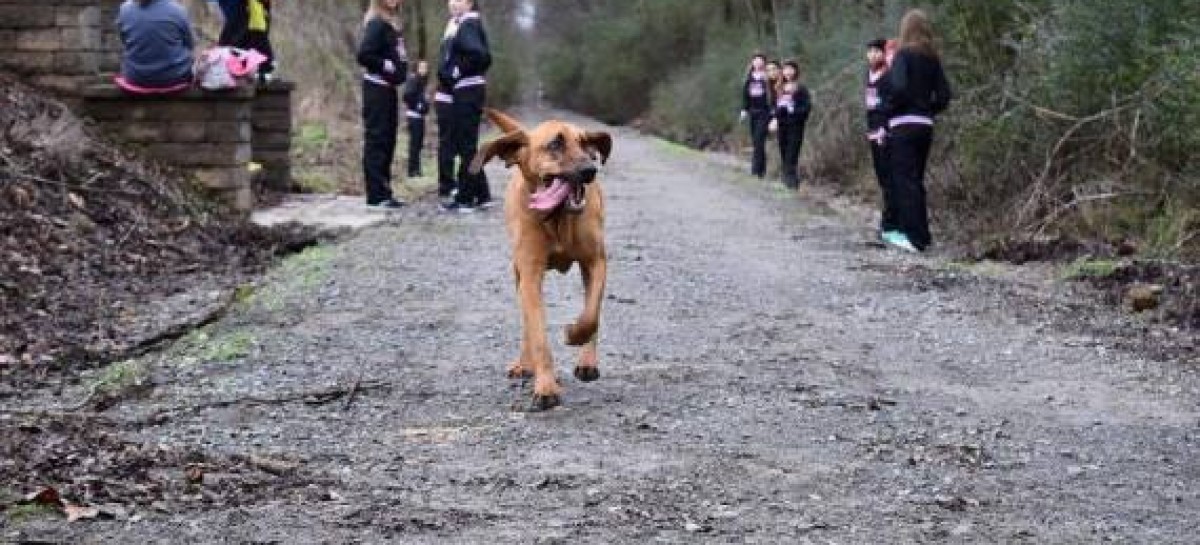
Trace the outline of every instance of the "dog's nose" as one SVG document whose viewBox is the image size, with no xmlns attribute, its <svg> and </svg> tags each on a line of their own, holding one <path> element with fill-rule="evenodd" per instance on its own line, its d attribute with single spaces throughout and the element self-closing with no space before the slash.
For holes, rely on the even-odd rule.
<svg viewBox="0 0 1200 545">
<path fill-rule="evenodd" d="M 589 165 L 579 170 L 578 173 L 579 179 L 584 183 L 590 183 L 594 181 L 598 171 L 598 169 L 594 166 Z"/>
</svg>

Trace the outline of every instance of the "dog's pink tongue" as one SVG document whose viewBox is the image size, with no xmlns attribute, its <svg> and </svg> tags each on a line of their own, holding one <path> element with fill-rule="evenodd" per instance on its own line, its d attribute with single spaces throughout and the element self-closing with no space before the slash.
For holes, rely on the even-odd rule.
<svg viewBox="0 0 1200 545">
<path fill-rule="evenodd" d="M 546 212 L 551 211 L 560 205 L 568 196 L 570 192 L 570 186 L 560 179 L 555 179 L 550 186 L 534 193 L 531 197 L 529 208 L 535 210 Z"/>
</svg>

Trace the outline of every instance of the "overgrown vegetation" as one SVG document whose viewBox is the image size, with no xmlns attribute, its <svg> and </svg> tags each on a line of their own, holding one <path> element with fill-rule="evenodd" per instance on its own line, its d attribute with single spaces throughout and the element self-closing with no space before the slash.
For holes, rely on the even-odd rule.
<svg viewBox="0 0 1200 545">
<path fill-rule="evenodd" d="M 11 384 L 36 384 L 55 373 L 105 361 L 117 361 L 153 342 L 173 320 L 189 321 L 202 309 L 188 304 L 159 306 L 155 302 L 181 295 L 189 289 L 218 291 L 246 275 L 257 274 L 279 254 L 308 243 L 312 235 L 301 229 L 256 227 L 212 204 L 179 173 L 148 164 L 110 144 L 62 104 L 0 74 L 0 223 L 5 231 L 0 241 L 0 378 Z"/>
<path fill-rule="evenodd" d="M 1200 169 L 1194 154 L 1200 138 L 1200 4 L 1181 0 L 1119 0 L 1107 3 L 1037 0 L 932 0 L 921 5 L 933 15 L 957 98 L 939 128 L 930 181 L 934 217 L 944 235 L 961 240 L 1030 240 L 1061 237 L 1136 244 L 1141 255 L 1195 260 L 1200 253 Z M 749 52 L 762 49 L 774 57 L 800 59 L 816 102 L 802 163 L 815 178 L 857 192 L 874 192 L 863 134 L 861 95 L 863 44 L 872 37 L 896 35 L 898 19 L 916 2 L 889 0 L 839 3 L 814 0 L 723 0 L 719 2 L 582 0 L 567 10 L 540 1 L 539 24 L 542 77 L 550 100 L 619 123 L 642 120 L 647 128 L 671 139 L 701 148 L 741 150 L 745 129 L 737 124 L 738 90 Z"/>
</svg>

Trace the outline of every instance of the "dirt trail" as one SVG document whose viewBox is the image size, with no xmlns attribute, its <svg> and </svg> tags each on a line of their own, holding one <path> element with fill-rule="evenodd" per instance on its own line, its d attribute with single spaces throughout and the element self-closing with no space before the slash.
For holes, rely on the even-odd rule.
<svg viewBox="0 0 1200 545">
<path fill-rule="evenodd" d="M 1200 502 L 1200 389 L 1194 356 L 1154 362 L 1117 348 L 1080 325 L 1119 318 L 1076 301 L 1066 292 L 1039 290 L 944 265 L 936 256 L 908 257 L 867 246 L 862 224 L 748 179 L 718 161 L 617 128 L 613 160 L 602 174 L 608 193 L 610 276 L 601 332 L 601 380 L 582 385 L 569 374 L 576 353 L 557 337 L 583 303 L 577 274 L 551 277 L 546 290 L 556 361 L 566 389 L 563 407 L 547 413 L 526 413 L 530 385 L 504 379 L 504 368 L 517 349 L 519 328 L 500 213 L 448 217 L 423 203 L 274 275 L 252 300 L 211 331 L 213 340 L 239 334 L 253 346 L 226 362 L 181 358 L 155 371 L 153 392 L 108 410 L 113 419 L 143 422 L 126 428 L 128 439 L 231 456 L 248 455 L 295 461 L 315 485 L 286 489 L 242 505 L 142 511 L 137 521 L 105 520 L 71 524 L 42 520 L 0 528 L 0 540 L 38 539 L 80 543 L 998 543 L 1193 543 Z M 348 394 L 336 400 L 251 401 L 338 387 Z M 244 401 L 189 411 L 182 408 L 237 398 Z M 507 182 L 506 172 L 492 166 L 493 186 Z"/>
</svg>

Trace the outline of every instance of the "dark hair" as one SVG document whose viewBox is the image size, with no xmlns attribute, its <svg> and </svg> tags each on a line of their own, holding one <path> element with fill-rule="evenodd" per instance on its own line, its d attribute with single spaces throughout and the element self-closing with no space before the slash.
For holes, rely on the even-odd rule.
<svg viewBox="0 0 1200 545">
<path fill-rule="evenodd" d="M 773 65 L 779 66 L 780 64 L 780 62 L 776 60 L 767 60 L 766 64 L 775 64 Z"/>
<path fill-rule="evenodd" d="M 866 43 L 867 49 L 877 49 L 881 51 L 885 51 L 887 39 L 874 39 Z"/>
<path fill-rule="evenodd" d="M 761 52 L 757 51 L 750 56 L 751 60 L 756 59 L 761 59 L 765 61 L 767 61 L 768 60 L 765 54 Z"/>
<path fill-rule="evenodd" d="M 797 61 L 790 59 L 782 63 L 784 67 L 792 67 L 799 75 L 800 71 L 800 67 Z"/>
</svg>

